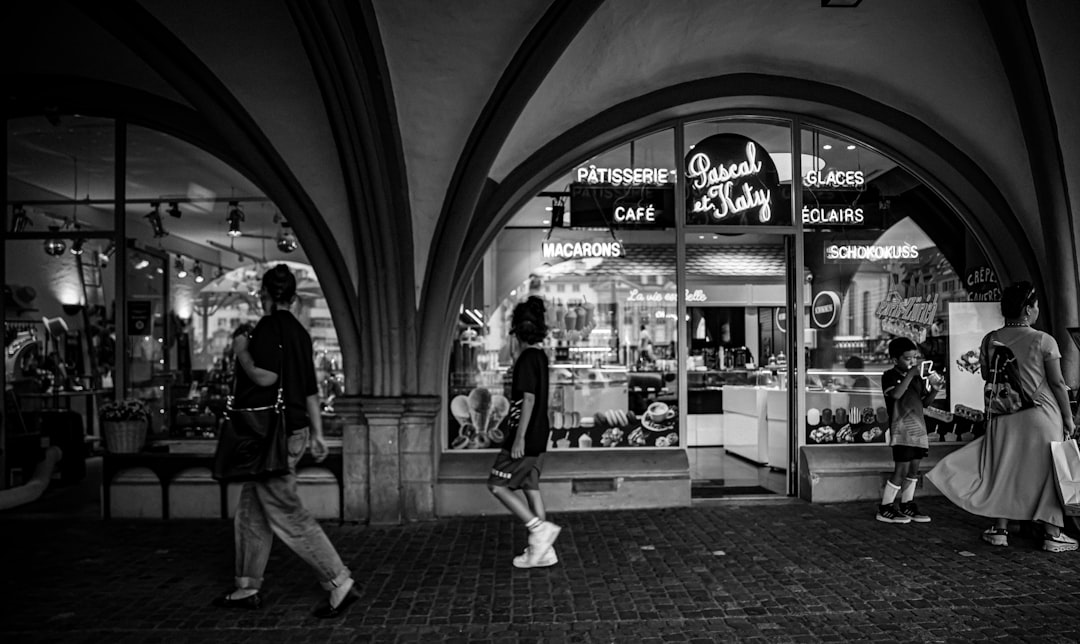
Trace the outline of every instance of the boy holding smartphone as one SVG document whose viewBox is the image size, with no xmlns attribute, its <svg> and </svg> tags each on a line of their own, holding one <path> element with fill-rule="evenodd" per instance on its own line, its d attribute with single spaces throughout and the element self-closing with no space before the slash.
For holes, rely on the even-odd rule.
<svg viewBox="0 0 1080 644">
<path fill-rule="evenodd" d="M 889 354 L 895 365 L 882 375 L 882 387 L 890 421 L 890 440 L 894 463 L 894 472 L 886 483 L 876 520 L 888 523 L 930 522 L 930 517 L 921 513 L 913 500 L 921 459 L 928 455 L 927 429 L 923 408 L 931 403 L 943 386 L 943 378 L 931 370 L 931 365 L 924 364 L 918 369 L 920 356 L 917 346 L 909 338 L 899 337 L 889 342 Z"/>
</svg>

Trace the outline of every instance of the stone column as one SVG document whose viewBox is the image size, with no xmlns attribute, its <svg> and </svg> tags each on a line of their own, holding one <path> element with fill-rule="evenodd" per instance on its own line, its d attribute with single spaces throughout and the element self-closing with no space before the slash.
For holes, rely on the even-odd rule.
<svg viewBox="0 0 1080 644">
<path fill-rule="evenodd" d="M 369 427 L 359 397 L 351 396 L 338 396 L 334 402 L 334 411 L 344 419 L 342 444 L 343 456 L 343 517 L 345 521 L 360 522 L 367 522 L 370 515 L 369 492 Z"/>
<path fill-rule="evenodd" d="M 343 397 L 335 400 L 335 411 L 344 417 L 343 439 L 344 479 L 344 517 L 346 521 L 366 522 L 375 525 L 394 525 L 406 521 L 428 520 L 434 517 L 435 451 L 434 429 L 436 417 L 441 407 L 441 399 L 436 397 L 375 398 Z"/>
<path fill-rule="evenodd" d="M 405 411 L 405 400 L 401 398 L 362 398 L 364 414 L 368 421 L 368 492 L 370 508 L 369 523 L 373 525 L 395 525 L 401 523 L 402 513 L 400 436 L 402 419 Z"/>
<path fill-rule="evenodd" d="M 441 407 L 441 399 L 437 397 L 417 397 L 405 398 L 405 412 L 402 418 L 400 449 L 402 464 L 401 486 L 403 518 L 408 521 L 426 520 L 434 518 L 435 452 L 438 442 L 434 437 L 435 419 Z"/>
</svg>

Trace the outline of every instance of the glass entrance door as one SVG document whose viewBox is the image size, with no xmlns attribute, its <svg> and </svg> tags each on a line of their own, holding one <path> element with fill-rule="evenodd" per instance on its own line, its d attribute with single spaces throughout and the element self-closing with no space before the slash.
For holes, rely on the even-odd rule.
<svg viewBox="0 0 1080 644">
<path fill-rule="evenodd" d="M 686 436 L 693 497 L 700 498 L 738 494 L 786 494 L 790 446 L 788 369 L 789 349 L 786 320 L 792 235 L 771 234 L 690 232 L 685 235 L 685 323 L 681 331 L 686 341 Z"/>
</svg>

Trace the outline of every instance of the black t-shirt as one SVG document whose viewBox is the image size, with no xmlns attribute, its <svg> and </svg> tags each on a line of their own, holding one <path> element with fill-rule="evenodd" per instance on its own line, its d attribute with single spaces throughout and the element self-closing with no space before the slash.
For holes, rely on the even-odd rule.
<svg viewBox="0 0 1080 644">
<path fill-rule="evenodd" d="M 536 456 L 547 451 L 550 430 L 548 419 L 548 402 L 549 380 L 548 359 L 543 350 L 536 348 L 527 348 L 521 352 L 514 364 L 511 389 L 511 404 L 521 404 L 525 393 L 532 393 L 535 397 L 532 415 L 526 430 L 524 452 L 526 456 Z M 516 431 L 508 431 L 504 443 L 504 448 L 510 450 L 516 437 Z"/>
<path fill-rule="evenodd" d="M 283 384 L 283 395 L 286 405 L 286 427 L 290 432 L 300 430 L 310 425 L 306 407 L 306 396 L 319 393 L 314 368 L 311 335 L 289 311 L 276 311 L 261 318 L 250 336 L 248 348 L 256 367 L 279 374 L 284 373 Z M 236 367 L 236 391 L 234 405 L 239 408 L 267 406 L 275 403 L 279 383 L 264 388 L 253 382 L 242 368 Z"/>
</svg>

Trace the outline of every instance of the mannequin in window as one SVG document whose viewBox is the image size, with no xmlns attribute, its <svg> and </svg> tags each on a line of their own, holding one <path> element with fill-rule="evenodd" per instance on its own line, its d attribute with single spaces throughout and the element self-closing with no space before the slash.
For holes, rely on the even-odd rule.
<svg viewBox="0 0 1080 644">
<path fill-rule="evenodd" d="M 639 358 L 642 363 L 650 363 L 654 361 L 653 352 L 653 344 L 651 336 L 645 324 L 641 324 L 639 338 Z"/>
</svg>

